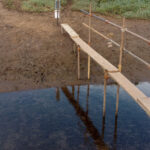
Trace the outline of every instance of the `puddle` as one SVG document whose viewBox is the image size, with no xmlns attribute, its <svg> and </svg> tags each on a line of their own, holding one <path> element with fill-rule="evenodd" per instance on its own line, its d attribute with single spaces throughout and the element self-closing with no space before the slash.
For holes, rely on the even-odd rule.
<svg viewBox="0 0 150 150">
<path fill-rule="evenodd" d="M 41 90 L 7 93 L 0 94 L 0 149 L 5 150 L 77 150 L 95 150 L 99 149 L 122 150 L 150 150 L 150 119 L 147 115 L 123 89 L 120 89 L 120 96 L 118 117 L 115 117 L 116 107 L 116 95 L 117 87 L 113 85 L 107 87 L 106 114 L 105 118 L 103 118 L 103 86 L 88 85 L 86 86 L 71 86 L 59 88 L 53 88 Z M 141 89 L 147 96 L 150 96 L 150 83 L 140 83 L 137 87 Z"/>
</svg>

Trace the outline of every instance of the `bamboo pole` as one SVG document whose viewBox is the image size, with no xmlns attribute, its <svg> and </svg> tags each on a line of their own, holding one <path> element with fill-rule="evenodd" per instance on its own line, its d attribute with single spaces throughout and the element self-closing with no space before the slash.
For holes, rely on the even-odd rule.
<svg viewBox="0 0 150 150">
<path fill-rule="evenodd" d="M 141 58 L 137 56 L 130 51 L 125 48 L 124 47 L 124 51 L 139 61 L 148 67 L 149 70 L 150 68 L 150 64 Z M 98 31 L 91 27 L 91 30 L 105 39 L 111 42 L 118 47 L 120 47 L 120 44 L 119 44 L 106 36 Z M 84 23 L 83 23 L 84 26 L 88 28 L 90 27 L 86 24 Z"/>
<path fill-rule="evenodd" d="M 125 33 L 125 18 L 123 18 L 123 23 L 121 33 L 121 38 L 120 51 L 119 62 L 118 69 L 121 73 L 122 71 L 122 60 L 124 47 Z M 118 114 L 118 110 L 119 102 L 119 97 L 120 85 L 118 85 L 117 87 L 117 91 L 116 106 L 116 110 L 115 115 L 117 118 Z"/>
<path fill-rule="evenodd" d="M 105 117 L 106 109 L 106 96 L 107 84 L 108 76 L 108 72 L 106 70 L 104 73 L 104 91 L 103 104 L 103 119 Z"/>
<path fill-rule="evenodd" d="M 90 66 L 91 58 L 88 54 L 88 81 L 90 78 Z"/>
<path fill-rule="evenodd" d="M 90 2 L 89 9 L 89 27 L 92 27 L 91 26 L 91 20 L 92 12 L 91 14 L 92 10 L 92 4 Z M 88 56 L 88 81 L 90 78 L 90 67 L 91 59 L 89 55 Z M 89 28 L 89 39 L 88 44 L 91 45 L 91 29 Z"/>
<path fill-rule="evenodd" d="M 78 61 L 77 59 L 78 63 L 77 61 L 78 65 L 78 80 L 80 80 L 80 47 L 78 45 Z"/>
<path fill-rule="evenodd" d="M 122 62 L 123 52 L 124 46 L 125 32 L 125 18 L 123 18 L 123 24 L 121 32 L 121 38 L 120 51 L 119 63 L 118 68 L 121 73 L 122 70 Z"/>
</svg>

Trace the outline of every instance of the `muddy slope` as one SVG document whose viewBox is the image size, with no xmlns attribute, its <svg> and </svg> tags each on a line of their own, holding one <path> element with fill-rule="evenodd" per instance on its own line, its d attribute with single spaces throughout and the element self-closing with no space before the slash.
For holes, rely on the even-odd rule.
<svg viewBox="0 0 150 150">
<path fill-rule="evenodd" d="M 31 89 L 36 88 L 43 88 L 53 86 L 58 86 L 74 84 L 83 84 L 88 83 L 87 78 L 87 58 L 86 54 L 81 53 L 81 81 L 77 80 L 77 62 L 76 54 L 73 50 L 73 43 L 66 34 L 62 35 L 60 31 L 60 27 L 56 25 L 56 22 L 53 17 L 53 13 L 41 14 L 35 14 L 21 13 L 14 11 L 9 11 L 3 8 L 2 4 L 0 2 L 0 69 L 0 92 Z M 134 59 L 125 53 L 123 61 L 123 72 L 128 78 L 134 82 L 146 81 L 150 81 L 150 72 L 145 66 Z M 67 23 L 73 27 L 86 42 L 88 38 L 87 30 L 82 26 L 82 22 L 88 22 L 88 18 L 78 12 L 73 12 L 64 10 L 62 13 L 62 18 L 61 22 Z M 119 49 L 115 47 L 108 49 L 107 46 L 107 41 L 105 41 L 95 34 L 92 34 L 92 47 L 117 67 L 119 55 Z M 150 63 L 150 47 L 141 41 L 136 39 L 129 35 L 126 35 L 126 47 L 132 50 L 136 54 Z M 150 31 L 149 21 L 138 20 L 127 20 L 127 26 L 132 30 L 150 39 L 149 31 Z M 95 28 L 107 35 L 108 33 L 113 32 L 114 36 L 112 38 L 120 43 L 120 32 L 114 28 L 110 26 L 93 19 L 92 21 Z M 103 82 L 103 72 L 101 68 L 92 61 L 91 78 L 91 83 L 99 84 Z M 121 25 L 121 20 L 119 19 L 107 18 L 117 23 Z"/>
</svg>

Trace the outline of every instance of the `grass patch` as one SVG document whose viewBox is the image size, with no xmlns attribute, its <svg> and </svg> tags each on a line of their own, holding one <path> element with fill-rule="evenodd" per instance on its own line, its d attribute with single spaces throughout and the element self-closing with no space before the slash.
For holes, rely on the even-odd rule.
<svg viewBox="0 0 150 150">
<path fill-rule="evenodd" d="M 2 2 L 6 8 L 20 10 L 18 11 L 24 10 L 22 11 L 33 12 L 44 12 L 53 11 L 55 6 L 55 0 L 2 0 Z M 61 0 L 61 5 L 63 6 L 67 4 L 67 0 Z"/>
<path fill-rule="evenodd" d="M 30 12 L 46 12 L 54 10 L 55 4 L 55 0 L 25 0 L 27 1 L 23 1 L 21 6 L 22 10 Z M 67 2 L 66 0 L 62 0 L 61 2 L 62 6 L 66 4 Z"/>
<path fill-rule="evenodd" d="M 114 15 L 125 16 L 127 18 L 135 18 L 146 19 L 150 19 L 150 0 L 91 0 L 91 1 L 93 5 L 93 10 L 94 12 L 98 12 L 105 15 Z M 73 10 L 77 10 L 84 9 L 88 10 L 89 6 L 90 0 L 86 0 L 82 1 L 83 0 L 74 0 L 74 2 L 72 8 Z M 97 2 L 100 1 L 100 3 Z"/>
<path fill-rule="evenodd" d="M 17 8 L 15 6 L 15 0 L 2 0 L 2 2 L 6 8 L 13 9 Z"/>
<path fill-rule="evenodd" d="M 93 12 L 97 12 L 106 15 L 113 15 L 124 16 L 127 18 L 149 19 L 150 19 L 150 0 L 70 0 L 72 3 L 72 10 L 78 10 L 83 9 L 88 10 L 90 1 L 92 2 L 93 10 Z M 3 4 L 8 8 L 12 8 L 14 9 L 26 11 L 31 12 L 45 12 L 52 11 L 54 10 L 55 0 L 2 0 Z M 68 0 L 61 0 L 62 6 L 66 5 Z"/>
</svg>

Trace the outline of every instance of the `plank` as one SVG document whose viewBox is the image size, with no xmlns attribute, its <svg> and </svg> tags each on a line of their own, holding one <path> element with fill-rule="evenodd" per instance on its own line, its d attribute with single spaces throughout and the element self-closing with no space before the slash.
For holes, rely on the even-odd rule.
<svg viewBox="0 0 150 150">
<path fill-rule="evenodd" d="M 107 70 L 110 77 L 120 85 L 135 101 L 144 109 L 146 113 L 150 116 L 150 98 L 149 98 L 141 91 L 122 74 L 123 73 L 117 72 L 119 70 L 107 60 L 98 53 L 91 47 L 79 37 L 75 38 L 72 38 L 73 41 L 79 46 L 80 46 L 81 50 L 87 54 L 96 62 L 105 70 Z M 66 27 L 66 31 L 70 36 L 71 38 L 72 33 L 70 33 L 70 28 L 68 31 Z M 112 71 L 117 71 L 115 72 L 110 72 Z"/>
<path fill-rule="evenodd" d="M 61 27 L 67 32 L 68 32 L 71 38 L 78 38 L 80 36 L 67 24 L 61 24 Z"/>
</svg>

